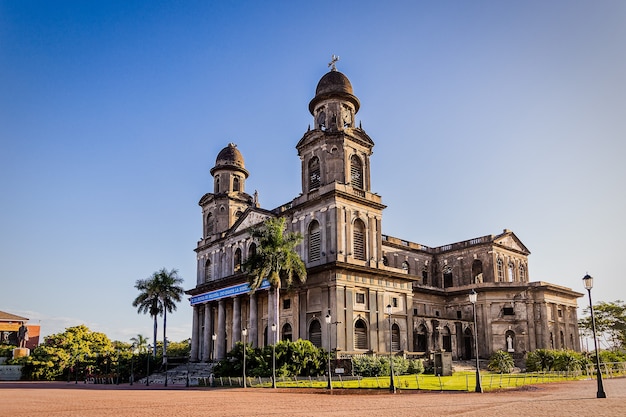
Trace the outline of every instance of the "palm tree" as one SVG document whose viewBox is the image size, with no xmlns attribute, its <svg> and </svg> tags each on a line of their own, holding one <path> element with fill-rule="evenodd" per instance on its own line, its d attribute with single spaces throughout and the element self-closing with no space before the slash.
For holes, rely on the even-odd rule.
<svg viewBox="0 0 626 417">
<path fill-rule="evenodd" d="M 243 266 L 248 275 L 250 288 L 252 292 L 258 289 L 262 284 L 263 280 L 267 279 L 270 285 L 270 294 L 272 298 L 274 322 L 279 327 L 279 291 L 284 282 L 285 288 L 290 288 L 293 284 L 295 276 L 301 282 L 305 282 L 307 277 L 304 263 L 294 248 L 302 241 L 302 234 L 292 232 L 286 233 L 285 218 L 270 218 L 259 227 L 252 230 L 251 234 L 253 238 L 257 240 L 259 246 L 256 252 L 246 260 Z"/>
<path fill-rule="evenodd" d="M 150 278 L 137 280 L 134 287 L 139 290 L 140 293 L 133 302 L 133 306 L 138 308 L 138 313 L 149 314 L 153 319 L 153 354 L 156 358 L 157 346 L 156 340 L 157 336 L 157 316 L 161 314 L 163 309 L 158 284 L 158 273 L 154 272 Z"/>
<path fill-rule="evenodd" d="M 147 350 L 148 340 L 147 338 L 140 334 L 136 334 L 138 335 L 135 337 L 133 337 L 129 340 L 131 341 L 133 346 L 138 349 L 139 353 L 143 353 Z"/>
<path fill-rule="evenodd" d="M 176 303 L 181 301 L 184 290 L 180 285 L 184 280 L 178 276 L 178 271 L 175 269 L 168 271 L 164 268 L 156 273 L 157 280 L 158 296 L 162 307 L 163 321 L 163 354 L 164 362 L 167 355 L 167 347 L 166 328 L 167 312 L 172 312 L 176 310 Z"/>
</svg>

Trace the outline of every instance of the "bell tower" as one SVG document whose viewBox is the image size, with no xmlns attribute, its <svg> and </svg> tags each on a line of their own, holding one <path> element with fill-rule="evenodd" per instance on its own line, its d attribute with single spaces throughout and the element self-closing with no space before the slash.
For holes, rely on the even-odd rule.
<svg viewBox="0 0 626 417">
<path fill-rule="evenodd" d="M 217 156 L 215 166 L 209 171 L 213 177 L 214 189 L 213 193 L 208 193 L 203 196 L 199 203 L 202 208 L 203 220 L 204 239 L 211 239 L 212 236 L 221 234 L 232 226 L 248 207 L 254 206 L 255 202 L 251 196 L 245 192 L 245 181 L 250 174 L 245 168 L 243 156 L 235 144 L 229 143 L 227 147 L 221 150 Z"/>
<path fill-rule="evenodd" d="M 309 102 L 309 110 L 313 118 L 313 130 L 309 129 L 296 146 L 302 162 L 302 190 L 305 195 L 326 185 L 334 183 L 352 186 L 357 190 L 370 191 L 370 158 L 374 144 L 367 134 L 359 127 L 355 127 L 355 117 L 360 107 L 360 102 L 353 92 L 352 86 L 347 77 L 335 68 L 336 56 L 330 64 L 331 70 L 322 77 L 317 85 L 315 97 Z"/>
</svg>

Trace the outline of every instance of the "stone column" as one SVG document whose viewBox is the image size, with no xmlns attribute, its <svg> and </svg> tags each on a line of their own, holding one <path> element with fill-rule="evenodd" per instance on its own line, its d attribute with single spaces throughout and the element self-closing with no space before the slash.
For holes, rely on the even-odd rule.
<svg viewBox="0 0 626 417">
<path fill-rule="evenodd" d="M 241 341 L 241 314 L 240 297 L 236 296 L 233 300 L 233 327 L 232 331 L 233 337 L 232 343 L 234 348 L 235 343 Z"/>
<path fill-rule="evenodd" d="M 257 305 L 257 300 L 256 293 L 251 293 L 249 297 L 249 323 L 248 327 L 249 335 L 249 343 L 251 343 L 253 348 L 258 346 L 258 328 Z"/>
<path fill-rule="evenodd" d="M 199 306 L 193 306 L 192 308 L 193 312 L 192 317 L 192 334 L 190 350 L 190 360 L 193 362 L 197 362 L 198 360 L 199 342 L 200 344 L 199 335 L 199 317 L 198 319 L 199 313 Z"/>
<path fill-rule="evenodd" d="M 216 359 L 224 359 L 226 355 L 226 344 L 225 346 L 226 338 L 226 318 L 225 303 L 224 299 L 220 299 L 218 303 L 218 318 L 217 316 L 218 323 L 217 327 L 216 354 Z"/>
<path fill-rule="evenodd" d="M 523 346 L 522 351 L 532 351 L 538 348 L 536 343 L 535 322 L 534 312 L 535 307 L 533 302 L 528 300 L 526 303 L 526 312 L 527 318 L 526 329 L 526 333 L 527 343 Z"/>
<path fill-rule="evenodd" d="M 203 306 L 205 310 L 204 317 L 204 334 L 202 335 L 203 339 L 203 351 L 201 356 L 201 360 L 207 362 L 211 360 L 212 344 L 211 334 L 213 333 L 212 326 L 212 309 L 210 304 L 207 303 Z"/>
</svg>

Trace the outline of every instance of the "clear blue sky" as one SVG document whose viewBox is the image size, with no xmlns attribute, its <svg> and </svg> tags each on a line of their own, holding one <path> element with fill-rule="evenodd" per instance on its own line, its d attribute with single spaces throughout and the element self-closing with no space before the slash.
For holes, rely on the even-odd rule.
<svg viewBox="0 0 626 417">
<path fill-rule="evenodd" d="M 307 107 L 333 53 L 341 57 L 337 68 L 349 77 L 362 106 L 356 118 L 376 143 L 372 160 L 372 187 L 388 206 L 383 219 L 383 233 L 431 246 L 436 246 L 512 229 L 531 251 L 529 270 L 531 281 L 548 281 L 583 291 L 582 278 L 587 272 L 595 276 L 594 301 L 626 299 L 623 271 L 626 201 L 626 1 L 375 1 L 261 2 L 257 1 L 115 2 L 0 0 L 0 310 L 27 316 L 47 335 L 80 323 L 124 342 L 139 333 L 151 337 L 151 320 L 133 309 L 134 282 L 161 268 L 178 268 L 187 288 L 195 286 L 195 245 L 201 234 L 200 196 L 212 190 L 211 168 L 219 151 L 230 142 L 237 143 L 250 173 L 245 189 L 259 192 L 262 207 L 270 209 L 293 199 L 300 191 L 300 162 L 294 147 L 312 121 Z M 185 340 L 191 333 L 191 310 L 186 299 L 168 319 L 169 340 Z"/>
</svg>

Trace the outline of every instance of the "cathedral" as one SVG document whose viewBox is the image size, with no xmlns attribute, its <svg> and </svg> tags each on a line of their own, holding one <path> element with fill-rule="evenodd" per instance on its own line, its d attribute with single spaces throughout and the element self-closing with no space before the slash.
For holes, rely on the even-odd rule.
<svg viewBox="0 0 626 417">
<path fill-rule="evenodd" d="M 388 236 L 382 231 L 384 205 L 380 195 L 372 191 L 370 163 L 374 142 L 360 126 L 355 125 L 355 117 L 361 105 L 348 78 L 332 64 L 331 70 L 320 79 L 309 107 L 313 122 L 295 146 L 301 161 L 302 193 L 281 207 L 266 209 L 260 207 L 257 194 L 246 194 L 245 183 L 250 173 L 246 170 L 242 153 L 233 143 L 220 151 L 210 172 L 214 188 L 200 199 L 203 227 L 201 240 L 197 242 L 197 281 L 195 287 L 186 291 L 193 309 L 191 361 L 209 361 L 223 358 L 240 340 L 260 347 L 281 340 L 307 339 L 317 346 L 336 351 L 341 358 L 356 354 L 397 352 L 417 356 L 449 351 L 453 359 L 476 358 L 475 336 L 480 357 L 486 358 L 498 350 L 506 350 L 519 360 L 526 352 L 541 348 L 580 350 L 576 300 L 583 295 L 568 288 L 546 282 L 531 282 L 528 261 L 529 250 L 511 230 L 432 248 L 401 237 Z M 297 250 L 307 269 L 307 281 L 288 290 L 281 289 L 279 300 L 272 300 L 267 285 L 251 293 L 241 264 L 257 249 L 249 229 L 272 217 L 285 217 L 288 231 L 301 233 L 303 239 Z M 279 323 L 272 322 L 274 304 L 279 308 Z M 469 294 L 476 291 L 476 299 L 471 302 Z"/>
</svg>

